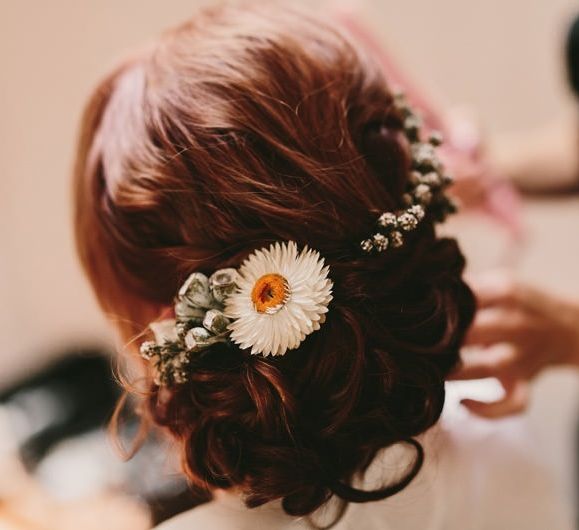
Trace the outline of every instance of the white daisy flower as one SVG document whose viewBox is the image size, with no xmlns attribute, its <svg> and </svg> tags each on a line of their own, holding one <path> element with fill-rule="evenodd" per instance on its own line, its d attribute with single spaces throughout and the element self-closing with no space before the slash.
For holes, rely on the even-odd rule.
<svg viewBox="0 0 579 530">
<path fill-rule="evenodd" d="M 229 325 L 230 339 L 244 349 L 251 348 L 251 354 L 274 355 L 283 355 L 288 350 L 297 348 L 306 336 L 319 329 L 325 318 L 329 303 L 332 299 L 332 282 L 328 277 L 329 268 L 324 266 L 324 261 L 317 252 L 306 247 L 299 254 L 295 242 L 273 244 L 269 248 L 256 251 L 246 259 L 239 269 L 236 291 L 227 297 L 225 304 L 225 314 L 234 321 Z"/>
</svg>

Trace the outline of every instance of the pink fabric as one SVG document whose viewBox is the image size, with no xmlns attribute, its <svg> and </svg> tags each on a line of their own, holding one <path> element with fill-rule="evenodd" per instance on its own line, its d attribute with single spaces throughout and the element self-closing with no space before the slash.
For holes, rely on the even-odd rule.
<svg viewBox="0 0 579 530">
<path fill-rule="evenodd" d="M 498 176 L 485 159 L 478 128 L 473 124 L 463 120 L 459 123 L 452 123 L 445 119 L 425 95 L 410 82 L 392 58 L 380 45 L 374 36 L 357 18 L 354 12 L 342 10 L 335 13 L 335 17 L 355 38 L 378 58 L 395 90 L 403 90 L 408 98 L 416 108 L 420 109 L 426 129 L 442 131 L 446 141 L 441 151 L 441 157 L 451 171 L 459 164 L 461 159 L 477 165 L 484 180 L 482 184 L 484 194 L 481 201 L 468 207 L 484 212 L 510 231 L 513 236 L 518 238 L 522 236 L 520 196 L 511 184 Z M 460 173 L 454 170 L 455 179 L 461 179 Z"/>
</svg>

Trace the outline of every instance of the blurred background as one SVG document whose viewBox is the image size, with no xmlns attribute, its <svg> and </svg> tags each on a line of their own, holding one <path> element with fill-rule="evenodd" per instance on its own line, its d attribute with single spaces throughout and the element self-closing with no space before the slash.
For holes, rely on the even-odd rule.
<svg viewBox="0 0 579 530">
<path fill-rule="evenodd" d="M 91 89 L 119 56 L 155 37 L 162 29 L 189 17 L 200 2 L 193 0 L 0 0 L 0 394 L 21 412 L 17 429 L 0 413 L 0 431 L 13 429 L 14 445 L 21 447 L 39 428 L 26 411 L 26 400 L 18 393 L 34 374 L 45 374 L 61 359 L 96 363 L 90 374 L 107 383 L 97 388 L 99 408 L 93 420 L 76 426 L 75 436 L 104 423 L 118 394 L 107 370 L 106 353 L 114 350 L 114 341 L 90 293 L 74 255 L 71 220 L 70 177 L 79 114 Z M 493 0 L 465 2 L 461 0 L 360 0 L 354 4 L 359 15 L 411 80 L 443 109 L 466 108 L 479 124 L 485 146 L 498 158 L 520 131 L 541 130 L 556 123 L 577 122 L 577 104 L 567 87 L 562 53 L 567 29 L 577 9 L 576 0 Z M 501 265 L 542 286 L 579 297 L 579 240 L 573 228 L 579 226 L 579 197 L 568 195 L 523 199 L 515 231 L 482 214 L 463 215 L 448 228 L 461 239 L 475 273 Z M 572 502 L 572 448 L 579 391 L 577 374 L 561 370 L 540 377 L 529 419 L 541 449 Z M 81 454 L 61 466 L 56 456 L 74 454 L 73 448 L 58 452 L 59 433 L 53 435 L 54 443 L 29 446 L 29 463 L 44 486 L 65 498 L 78 498 L 92 490 L 78 487 L 78 468 L 68 476 L 63 470 L 84 465 L 83 473 L 98 485 L 123 484 L 127 477 L 102 435 L 98 438 L 90 460 Z M 44 406 L 38 421 L 52 414 L 59 404 L 39 395 Z M 78 369 L 64 364 L 53 373 L 56 382 L 67 369 Z M 52 463 L 37 467 L 44 454 L 52 454 Z M 318 7 L 323 3 L 311 0 L 303 3 Z"/>
</svg>

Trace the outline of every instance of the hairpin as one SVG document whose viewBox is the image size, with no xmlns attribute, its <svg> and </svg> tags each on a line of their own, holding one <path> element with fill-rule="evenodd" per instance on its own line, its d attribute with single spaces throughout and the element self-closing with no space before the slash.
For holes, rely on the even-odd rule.
<svg viewBox="0 0 579 530">
<path fill-rule="evenodd" d="M 444 172 L 444 167 L 437 155 L 436 150 L 443 142 L 442 135 L 438 132 L 431 132 L 427 142 L 421 141 L 421 132 L 422 122 L 420 117 L 408 103 L 404 94 L 399 92 L 394 99 L 395 108 L 402 115 L 405 135 L 410 144 L 412 167 L 406 191 L 402 198 L 404 207 L 394 212 L 383 212 L 377 219 L 375 234 L 361 242 L 361 248 L 366 253 L 383 252 L 390 248 L 400 248 L 404 243 L 404 234 L 415 230 L 428 213 L 436 222 L 443 222 L 448 215 L 457 211 L 456 204 L 444 193 L 454 180 Z"/>
<path fill-rule="evenodd" d="M 140 354 L 154 365 L 154 382 L 159 385 L 181 384 L 187 381 L 191 363 L 213 345 L 219 343 L 234 343 L 254 354 L 278 356 L 298 347 L 307 336 L 319 329 L 324 322 L 332 296 L 333 283 L 328 277 L 329 269 L 317 252 L 306 247 L 300 253 L 295 242 L 277 243 L 252 253 L 238 269 L 220 269 L 209 277 L 199 272 L 192 273 L 179 290 L 174 305 L 175 317 L 154 323 L 149 326 L 155 337 L 154 341 L 143 342 Z"/>
</svg>

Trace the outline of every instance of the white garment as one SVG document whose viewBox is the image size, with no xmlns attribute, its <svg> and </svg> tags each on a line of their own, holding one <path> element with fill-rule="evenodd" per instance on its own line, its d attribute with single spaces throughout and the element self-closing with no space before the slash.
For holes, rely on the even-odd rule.
<svg viewBox="0 0 579 530">
<path fill-rule="evenodd" d="M 422 440 L 426 453 L 426 464 L 416 479 L 402 492 L 385 500 L 361 504 L 351 504 L 334 530 L 572 530 L 574 526 L 571 515 L 553 484 L 547 471 L 533 453 L 525 436 L 521 420 L 484 421 L 469 415 L 450 400 L 439 424 L 423 436 Z M 311 530 L 308 518 L 291 518 L 284 513 L 278 501 L 255 509 L 247 509 L 235 494 L 220 492 L 213 501 L 184 513 L 159 526 L 156 530 Z M 401 449 L 390 448 L 378 456 L 365 477 L 366 487 L 377 487 L 400 469 Z M 312 517 L 318 523 L 329 521 L 323 518 L 323 509 Z"/>
</svg>

